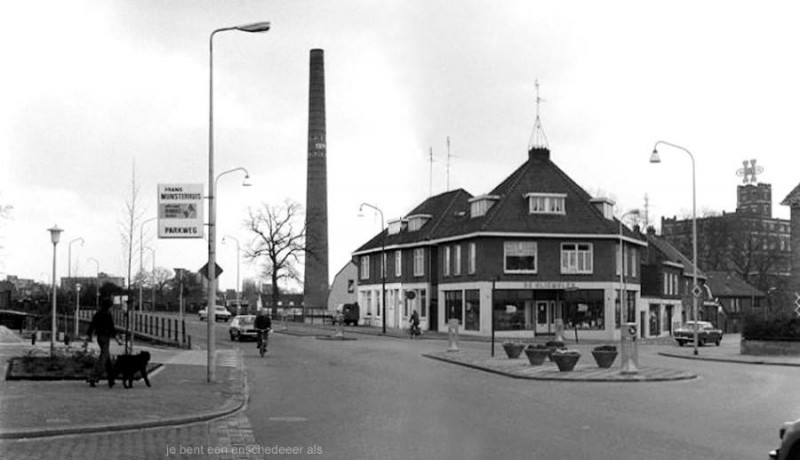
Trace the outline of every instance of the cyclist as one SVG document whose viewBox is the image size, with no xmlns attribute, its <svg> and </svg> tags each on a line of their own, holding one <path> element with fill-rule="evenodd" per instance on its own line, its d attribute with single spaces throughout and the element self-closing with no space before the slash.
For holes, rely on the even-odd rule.
<svg viewBox="0 0 800 460">
<path fill-rule="evenodd" d="M 415 336 L 419 336 L 421 331 L 419 326 L 420 322 L 418 311 L 414 310 L 411 317 L 409 321 L 410 323 L 410 333 L 412 340 Z"/>
<path fill-rule="evenodd" d="M 254 327 L 258 333 L 258 343 L 257 348 L 260 349 L 262 342 L 268 340 L 268 335 L 271 328 L 271 319 L 267 313 L 267 309 L 263 308 L 259 310 L 254 323 Z"/>
</svg>

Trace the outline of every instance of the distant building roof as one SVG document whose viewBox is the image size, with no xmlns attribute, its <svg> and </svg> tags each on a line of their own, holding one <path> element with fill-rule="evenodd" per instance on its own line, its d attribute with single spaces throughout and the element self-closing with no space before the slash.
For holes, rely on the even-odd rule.
<svg viewBox="0 0 800 460">
<path fill-rule="evenodd" d="M 800 184 L 793 189 L 781 203 L 782 205 L 791 206 L 795 206 L 800 205 Z"/>
<path fill-rule="evenodd" d="M 708 283 L 710 285 L 713 295 L 717 297 L 765 297 L 764 293 L 749 284 L 735 273 L 722 271 L 707 271 Z"/>
<path fill-rule="evenodd" d="M 649 228 L 646 236 L 649 245 L 655 248 L 663 254 L 666 259 L 672 262 L 681 264 L 684 268 L 684 274 L 687 276 L 693 276 L 695 267 L 692 261 L 682 253 L 674 246 L 665 239 L 654 234 L 656 233 Z M 697 276 L 703 278 L 707 278 L 706 274 L 701 270 L 697 270 Z"/>
</svg>

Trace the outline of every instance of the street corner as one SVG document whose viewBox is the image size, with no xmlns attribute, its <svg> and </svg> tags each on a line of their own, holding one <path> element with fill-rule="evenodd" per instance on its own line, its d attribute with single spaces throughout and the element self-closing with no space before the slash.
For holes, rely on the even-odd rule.
<svg viewBox="0 0 800 460">
<path fill-rule="evenodd" d="M 423 354 L 427 358 L 518 379 L 549 381 L 594 382 L 660 382 L 690 380 L 699 377 L 695 373 L 678 369 L 647 367 L 642 367 L 633 372 L 623 373 L 621 367 L 601 368 L 589 360 L 578 363 L 572 371 L 560 371 L 556 364 L 549 362 L 536 366 L 532 365 L 525 359 L 510 359 L 506 357 L 492 357 L 482 353 L 461 350 L 456 352 L 443 351 Z"/>
</svg>

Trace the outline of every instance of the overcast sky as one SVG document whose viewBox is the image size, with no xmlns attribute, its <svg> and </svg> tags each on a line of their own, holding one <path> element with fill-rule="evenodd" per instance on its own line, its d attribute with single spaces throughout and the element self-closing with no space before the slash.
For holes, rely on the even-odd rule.
<svg viewBox="0 0 800 460">
<path fill-rule="evenodd" d="M 368 202 L 381 207 L 387 220 L 406 214 L 431 193 L 429 149 L 433 148 L 432 193 L 445 192 L 448 184 L 447 137 L 451 138 L 448 187 L 486 194 L 525 161 L 536 114 L 535 80 L 540 83 L 541 117 L 555 163 L 591 194 L 612 197 L 621 211 L 642 207 L 648 195 L 650 221 L 658 226 L 661 216 L 691 215 L 691 162 L 683 151 L 663 147 L 661 165 L 647 163 L 656 139 L 688 147 L 697 161 L 697 211 L 734 211 L 742 161 L 756 158 L 765 171 L 758 178 L 773 185 L 773 215 L 788 219 L 788 210 L 778 204 L 800 181 L 796 131 L 800 123 L 800 77 L 798 9 L 792 2 L 449 1 L 421 0 L 373 1 L 161 1 L 4 1 L 0 11 L 0 203 L 14 206 L 10 219 L 0 222 L 0 274 L 50 281 L 52 249 L 47 228 L 55 224 L 65 230 L 58 248 L 58 277 L 66 276 L 69 242 L 82 237 L 72 245 L 72 275 L 95 276 L 95 257 L 103 273 L 125 275 L 119 231 L 134 165 L 146 217 L 155 216 L 157 183 L 208 183 L 208 36 L 215 28 L 268 20 L 273 26 L 267 34 L 218 33 L 214 43 L 216 172 L 246 166 L 255 185 L 243 189 L 240 175 L 222 178 L 218 192 L 218 234 L 237 237 L 243 247 L 251 240 L 241 224 L 247 208 L 305 198 L 309 50 L 325 49 L 330 266 L 331 279 L 349 259 L 352 251 L 380 230 L 380 221 L 370 213 L 358 218 L 359 203 Z M 198 269 L 207 261 L 207 244 L 201 240 L 156 240 L 153 222 L 144 226 L 146 243 L 156 250 L 156 266 Z M 236 277 L 236 244 L 218 244 L 222 288 L 233 288 Z M 253 270 L 242 262 L 242 279 Z"/>
</svg>

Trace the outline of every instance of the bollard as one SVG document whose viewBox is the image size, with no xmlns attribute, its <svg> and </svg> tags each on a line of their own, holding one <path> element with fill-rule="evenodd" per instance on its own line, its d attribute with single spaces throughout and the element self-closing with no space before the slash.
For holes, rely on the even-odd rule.
<svg viewBox="0 0 800 460">
<path fill-rule="evenodd" d="M 555 341 L 564 342 L 564 323 L 563 319 L 559 318 L 555 320 L 555 338 L 554 336 Z"/>
<path fill-rule="evenodd" d="M 449 342 L 447 352 L 455 352 L 459 351 L 458 345 L 459 337 L 458 339 L 459 320 L 455 319 L 450 319 L 448 323 L 448 328 Z"/>
<path fill-rule="evenodd" d="M 336 317 L 337 324 L 336 329 L 336 331 L 334 335 L 335 338 L 344 338 L 344 316 L 342 313 L 338 313 Z"/>
<path fill-rule="evenodd" d="M 622 368 L 620 373 L 628 375 L 633 374 L 638 374 L 638 356 L 637 327 L 636 323 L 623 323 L 621 330 L 621 350 Z"/>
</svg>

